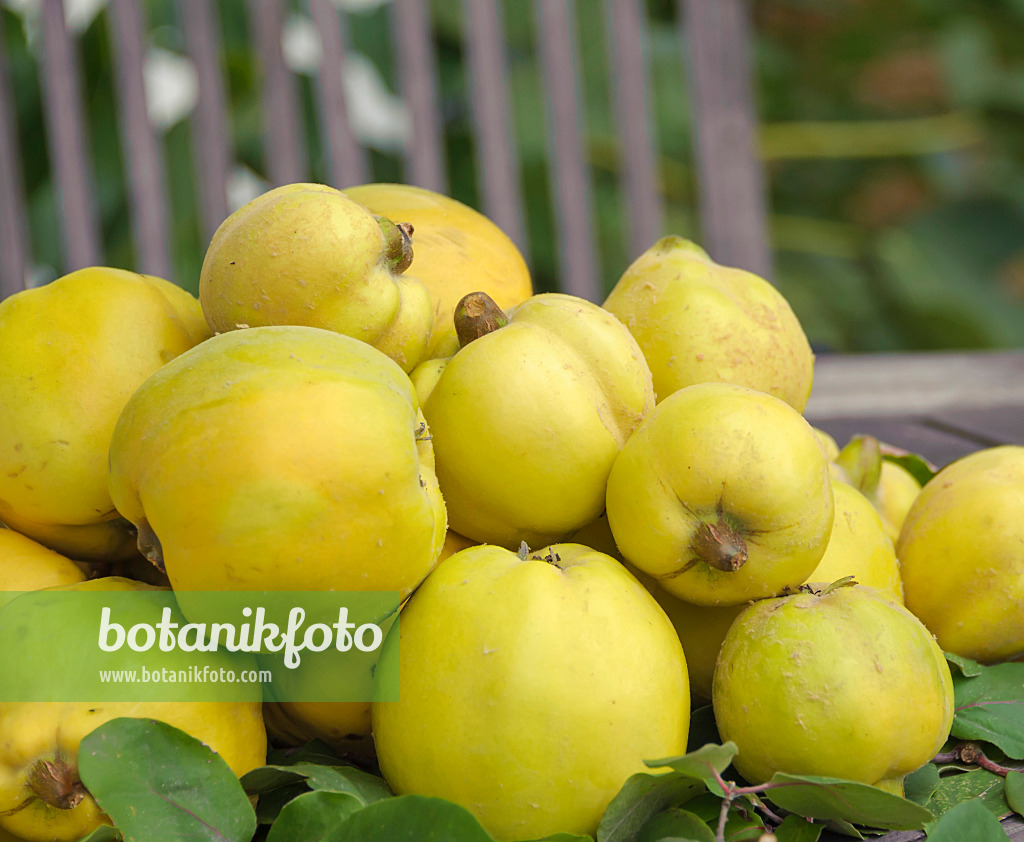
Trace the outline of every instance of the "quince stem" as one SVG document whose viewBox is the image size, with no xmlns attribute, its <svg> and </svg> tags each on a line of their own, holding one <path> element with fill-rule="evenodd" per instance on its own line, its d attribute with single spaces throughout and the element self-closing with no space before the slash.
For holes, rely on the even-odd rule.
<svg viewBox="0 0 1024 842">
<path fill-rule="evenodd" d="M 138 533 L 137 544 L 139 551 L 162 573 L 166 573 L 160 540 L 151 527 L 146 519 L 142 518 L 139 522 L 137 528 Z"/>
<path fill-rule="evenodd" d="M 382 232 L 385 242 L 385 258 L 389 267 L 394 274 L 401 274 L 411 265 L 413 258 L 412 237 L 414 229 L 411 223 L 395 223 L 386 217 L 379 216 L 375 218 Z"/>
<path fill-rule="evenodd" d="M 699 559 L 714 568 L 723 572 L 735 572 L 743 566 L 748 559 L 748 551 L 746 543 L 740 533 L 719 516 L 717 523 L 702 522 L 695 532 L 690 547 Z"/>
<path fill-rule="evenodd" d="M 87 791 L 81 781 L 77 777 L 76 770 L 59 754 L 52 760 L 39 759 L 31 768 L 28 777 L 29 786 L 36 796 L 46 803 L 59 809 L 69 810 L 74 808 L 85 798 Z"/>
<path fill-rule="evenodd" d="M 472 292 L 461 298 L 454 311 L 454 323 L 460 346 L 465 347 L 472 341 L 509 324 L 509 318 L 493 300 L 490 296 L 483 292 Z"/>
</svg>

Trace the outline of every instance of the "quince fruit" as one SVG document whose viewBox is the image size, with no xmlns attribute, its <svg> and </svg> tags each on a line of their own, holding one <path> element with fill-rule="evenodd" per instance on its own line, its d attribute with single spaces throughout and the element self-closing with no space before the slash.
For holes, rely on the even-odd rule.
<svg viewBox="0 0 1024 842">
<path fill-rule="evenodd" d="M 18 292 L 0 303 L 0 400 L 4 419 L 0 429 L 0 519 L 8 526 L 61 553 L 83 561 L 99 561 L 136 554 L 133 529 L 116 511 L 107 489 L 107 455 L 113 429 L 121 410 L 138 385 L 163 365 L 210 336 L 197 300 L 187 292 L 163 279 L 105 267 L 94 267 L 75 271 L 44 286 Z"/>
<path fill-rule="evenodd" d="M 870 784 L 903 795 L 903 778 L 930 760 L 948 738 L 954 711 L 952 678 L 943 654 L 927 629 L 910 612 L 871 588 L 837 584 L 820 591 L 805 589 L 794 595 L 759 601 L 745 609 L 731 624 L 722 646 L 713 680 L 713 706 L 721 739 L 737 743 L 736 769 L 752 784 L 764 783 L 775 773 L 836 777 Z"/>
<path fill-rule="evenodd" d="M 0 529 L 0 604 L 13 592 L 36 590 L 49 587 L 72 584 L 85 581 L 86 575 L 73 561 L 26 537 L 9 529 Z"/>
<path fill-rule="evenodd" d="M 907 607 L 925 623 L 944 650 L 988 664 L 1024 655 L 1024 452 L 1024 447 L 1010 445 L 979 450 L 946 466 L 924 486 L 908 512 L 895 550 L 900 560 Z"/>
<path fill-rule="evenodd" d="M 424 357 L 433 321 L 433 307 L 426 289 L 420 281 L 403 273 L 414 259 L 408 226 L 378 216 L 332 187 L 320 184 L 296 183 L 272 189 L 232 213 L 215 232 L 205 256 L 201 273 L 199 296 L 207 320 L 214 331 L 222 332 L 244 327 L 276 325 L 302 325 L 330 329 L 374 345 L 408 372 Z"/>
<path fill-rule="evenodd" d="M 140 717 L 161 720 L 201 740 L 221 756 L 239 776 L 266 762 L 266 735 L 261 714 L 258 685 L 253 685 L 257 699 L 238 700 L 238 686 L 203 684 L 203 700 L 181 702 L 160 700 L 166 692 L 160 684 L 131 684 L 133 701 L 12 701 L 8 691 L 0 702 L 0 827 L 24 839 L 45 842 L 73 842 L 108 821 L 77 775 L 77 757 L 80 740 L 100 725 L 118 717 Z M 36 683 L 48 687 L 45 677 L 39 678 L 40 665 L 95 682 L 98 668 L 138 668 L 138 654 L 121 650 L 106 654 L 97 649 L 95 637 L 82 638 L 83 610 L 94 623 L 94 608 L 76 611 L 82 604 L 69 604 L 68 594 L 54 593 L 51 601 L 32 600 L 27 606 L 19 605 L 26 597 L 44 596 L 53 592 L 146 591 L 155 598 L 138 607 L 119 601 L 118 619 L 130 625 L 139 622 L 152 624 L 160 618 L 159 606 L 154 616 L 153 604 L 171 609 L 173 622 L 185 623 L 170 592 L 130 580 L 108 577 L 18 596 L 0 608 L 0 630 L 5 638 L 0 657 L 4 688 Z M 165 652 L 154 646 L 145 656 L 148 670 L 186 670 L 198 667 L 240 669 L 240 663 L 256 666 L 253 658 L 216 652 Z"/>
<path fill-rule="evenodd" d="M 410 592 L 433 567 L 445 537 L 445 510 L 434 473 L 432 444 L 409 379 L 395 363 L 369 345 L 341 334 L 309 326 L 260 327 L 222 334 L 181 356 L 144 383 L 125 407 L 114 433 L 110 451 L 110 490 L 118 509 L 138 527 L 140 548 L 156 564 L 165 569 L 174 590 L 317 590 Z"/>
<path fill-rule="evenodd" d="M 803 583 L 824 555 L 833 526 L 834 504 L 827 461 L 813 429 L 795 409 L 771 395 L 733 384 L 707 383 L 683 388 L 661 401 L 623 447 L 611 470 L 607 485 L 607 515 L 615 542 L 625 558 L 679 598 L 701 605 L 735 605 L 750 599 L 773 596 Z"/>
<path fill-rule="evenodd" d="M 343 189 L 346 195 L 376 214 L 412 225 L 415 256 L 414 273 L 426 287 L 433 305 L 433 326 L 427 348 L 427 357 L 444 357 L 453 355 L 459 346 L 453 323 L 454 308 L 466 294 L 477 291 L 485 292 L 503 309 L 511 308 L 533 295 L 529 270 L 519 250 L 503 231 L 482 213 L 452 198 L 424 188 L 404 184 L 374 183 Z"/>
<path fill-rule="evenodd" d="M 869 499 L 881 515 L 886 531 L 894 543 L 898 540 L 902 525 L 909 510 L 921 489 L 921 484 L 910 471 L 898 463 L 884 458 L 884 451 L 893 449 L 872 436 L 858 435 L 851 438 L 835 458 L 834 476 L 852 485 Z"/>
<path fill-rule="evenodd" d="M 515 549 L 523 540 L 532 546 L 563 539 L 601 514 L 609 469 L 622 447 L 654 403 L 650 374 L 639 348 L 624 326 L 608 312 L 580 298 L 562 294 L 542 294 L 525 301 L 506 316 L 486 295 L 476 294 L 464 298 L 457 313 L 464 345 L 438 374 L 423 405 L 436 456 L 438 477 L 453 530 L 471 540 Z"/>
<path fill-rule="evenodd" d="M 384 646 L 376 676 L 386 686 L 397 686 L 400 672 L 400 702 L 373 702 L 373 729 L 381 770 L 394 791 L 448 798 L 473 812 L 487 831 L 500 840 L 533 840 L 555 832 L 593 834 L 606 807 L 631 774 L 648 771 L 643 761 L 684 754 L 690 720 L 685 657 L 668 619 L 643 587 L 614 559 L 579 545 L 562 543 L 531 553 L 524 546 L 519 554 L 493 546 L 470 547 L 442 562 L 411 598 Z"/>
<path fill-rule="evenodd" d="M 664 237 L 629 266 L 602 305 L 627 325 L 641 347 L 651 368 L 656 395 L 660 402 L 682 387 L 705 382 L 728 382 L 759 390 L 780 398 L 801 413 L 805 408 L 812 388 L 814 357 L 801 325 L 784 297 L 767 281 L 745 270 L 722 266 L 712 261 L 699 246 L 678 236 Z"/>
</svg>

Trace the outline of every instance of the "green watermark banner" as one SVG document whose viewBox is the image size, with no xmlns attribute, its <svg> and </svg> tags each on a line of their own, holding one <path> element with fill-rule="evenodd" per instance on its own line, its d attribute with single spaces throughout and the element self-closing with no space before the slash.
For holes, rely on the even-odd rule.
<svg viewBox="0 0 1024 842">
<path fill-rule="evenodd" d="M 286 591 L 180 592 L 154 588 L 97 589 L 86 585 L 25 592 L 0 592 L 0 702 L 152 702 L 227 701 L 338 702 L 396 701 L 398 689 L 394 681 L 384 687 L 373 679 L 387 636 L 395 634 L 389 648 L 397 647 L 399 592 Z"/>
</svg>

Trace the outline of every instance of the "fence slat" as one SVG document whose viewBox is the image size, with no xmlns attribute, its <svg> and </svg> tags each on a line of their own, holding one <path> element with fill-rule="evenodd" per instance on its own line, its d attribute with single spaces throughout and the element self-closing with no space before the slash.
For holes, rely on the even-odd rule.
<svg viewBox="0 0 1024 842">
<path fill-rule="evenodd" d="M 225 89 L 219 58 L 220 32 L 214 6 L 207 0 L 178 0 L 179 19 L 184 30 L 187 51 L 194 65 L 199 85 L 198 99 L 192 118 L 193 159 L 198 183 L 203 231 L 208 241 L 216 229 L 229 213 L 227 188 L 231 165 L 231 146 L 229 137 Z"/>
<path fill-rule="evenodd" d="M 28 235 L 23 184 L 18 153 L 16 112 L 11 90 L 5 53 L 0 48 L 0 300 L 24 288 L 26 284 L 28 260 Z M 0 12 L 0 45 L 3 41 L 3 16 Z"/>
<path fill-rule="evenodd" d="M 555 201 L 560 255 L 560 290 L 596 302 L 601 299 L 595 240 L 591 218 L 591 202 L 586 149 L 581 136 L 581 97 L 572 24 L 574 18 L 572 0 L 535 0 L 542 67 L 548 104 L 549 169 Z"/>
<path fill-rule="evenodd" d="M 144 24 L 137 0 L 114 0 L 109 10 L 113 35 L 121 131 L 130 199 L 129 204 L 136 249 L 136 270 L 171 280 L 171 270 L 168 253 L 165 176 L 162 151 L 147 112 L 143 73 L 145 50 Z"/>
<path fill-rule="evenodd" d="M 520 170 L 510 125 L 507 67 L 499 0 L 463 0 L 466 19 L 465 40 L 471 101 L 478 151 L 477 160 L 485 213 L 505 232 L 521 251 L 527 250 L 520 183 Z"/>
<path fill-rule="evenodd" d="M 273 184 L 280 185 L 302 181 L 306 179 L 306 166 L 294 77 L 285 64 L 282 49 L 283 8 L 280 0 L 251 0 L 249 7 L 256 51 L 262 64 L 263 78 L 263 103 L 266 140 L 265 158 L 268 177 Z"/>
<path fill-rule="evenodd" d="M 412 128 L 406 154 L 408 171 L 407 180 L 416 185 L 440 192 L 446 192 L 446 178 L 443 154 L 441 119 L 441 105 L 437 91 L 436 66 L 428 9 L 425 0 L 393 0 L 393 14 L 395 37 L 395 53 L 398 66 L 401 92 L 411 117 Z"/>
<path fill-rule="evenodd" d="M 87 149 L 87 134 L 82 114 L 79 65 L 76 44 L 66 29 L 62 0 L 42 0 L 41 13 L 43 55 L 41 65 L 46 131 L 54 183 L 59 200 L 63 224 L 65 252 L 65 272 L 101 263 L 101 251 L 98 218 L 92 199 L 92 174 Z"/>
<path fill-rule="evenodd" d="M 625 197 L 629 237 L 627 243 L 629 260 L 635 259 L 662 235 L 663 216 L 659 191 L 655 144 L 649 100 L 649 83 L 645 60 L 644 21 L 642 5 L 638 0 L 606 0 L 615 111 L 621 141 L 622 187 Z"/>
<path fill-rule="evenodd" d="M 696 159 L 699 176 L 702 229 L 707 250 L 716 261 L 746 269 L 770 279 L 772 274 L 772 260 L 767 238 L 764 172 L 756 153 L 755 138 L 756 119 L 751 82 L 751 44 L 748 0 L 684 0 L 683 34 L 690 56 L 690 80 L 693 97 Z"/>
<path fill-rule="evenodd" d="M 344 17 L 329 0 L 309 0 L 312 19 L 321 37 L 323 55 L 317 78 L 317 91 L 321 115 L 321 128 L 330 180 L 337 187 L 353 186 L 368 181 L 369 168 L 365 151 L 359 146 L 349 124 L 343 78 L 345 55 L 343 32 Z"/>
</svg>

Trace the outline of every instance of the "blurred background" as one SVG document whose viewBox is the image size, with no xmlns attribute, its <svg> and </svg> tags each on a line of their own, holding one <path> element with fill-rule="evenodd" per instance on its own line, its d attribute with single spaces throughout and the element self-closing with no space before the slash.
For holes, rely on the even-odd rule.
<svg viewBox="0 0 1024 842">
<path fill-rule="evenodd" d="M 836 351 L 1024 347 L 1024 0 L 753 0 L 754 66 L 760 154 L 766 167 L 774 282 L 788 298 L 816 349 Z M 145 78 L 149 115 L 162 138 L 171 210 L 170 243 L 173 280 L 195 292 L 206 241 L 198 215 L 190 115 L 196 104 L 197 78 L 185 51 L 175 2 L 144 0 L 147 34 Z M 394 5 L 387 0 L 333 0 L 343 17 L 346 43 L 345 88 L 350 126 L 367 151 L 370 181 L 403 181 L 412 122 L 400 97 L 392 33 Z M 515 146 L 520 157 L 525 226 L 521 244 L 539 292 L 558 288 L 559 266 L 552 201 L 534 3 L 514 0 L 502 4 Z M 628 208 L 621 192 L 605 12 L 601 0 L 576 0 L 573 20 L 583 104 L 583 126 L 601 283 L 607 292 L 634 257 L 626 236 Z M 662 231 L 650 231 L 649 244 L 669 232 L 700 241 L 685 49 L 677 0 L 647 0 L 645 44 L 663 219 Z M 32 256 L 31 283 L 44 283 L 63 272 L 58 200 L 50 174 L 40 91 L 38 0 L 0 0 L 3 51 L 14 97 Z M 67 0 L 64 14 L 77 39 L 85 80 L 83 95 L 106 265 L 136 268 L 118 122 L 110 29 L 101 13 L 106 0 Z M 234 161 L 228 193 L 233 208 L 271 186 L 264 165 L 259 64 L 252 54 L 249 17 L 243 0 L 212 0 L 219 15 Z M 467 97 L 464 8 L 458 0 L 435 0 L 429 7 L 436 57 L 448 194 L 482 209 Z M 290 2 L 281 40 L 286 64 L 297 75 L 311 180 L 330 178 L 318 135 L 315 84 L 319 35 L 305 2 Z"/>
</svg>

